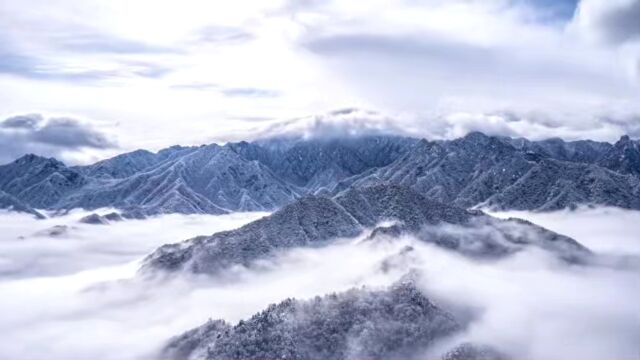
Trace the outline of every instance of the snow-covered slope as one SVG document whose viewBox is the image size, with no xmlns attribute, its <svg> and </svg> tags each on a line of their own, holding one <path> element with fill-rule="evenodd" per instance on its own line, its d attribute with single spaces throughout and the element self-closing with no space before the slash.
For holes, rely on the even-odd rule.
<svg viewBox="0 0 640 360">
<path fill-rule="evenodd" d="M 81 188 L 87 184 L 87 179 L 79 173 L 67 167 L 61 162 L 54 159 L 28 154 L 7 165 L 0 166 L 0 189 L 18 199 L 30 207 L 39 208 L 53 208 L 68 195 Z"/>
<path fill-rule="evenodd" d="M 44 215 L 38 212 L 34 209 L 26 205 L 19 200 L 12 196 L 0 190 L 0 209 L 19 212 L 28 213 L 33 215 L 38 218 L 44 218 Z"/>
<path fill-rule="evenodd" d="M 125 178 L 150 169 L 158 164 L 178 158 L 196 150 L 198 147 L 188 147 L 174 146 L 155 153 L 142 149 L 127 153 L 122 154 L 109 159 L 103 160 L 91 165 L 73 167 L 73 169 L 88 177 L 97 178 L 118 179 Z"/>
<path fill-rule="evenodd" d="M 60 162 L 31 155 L 26 156 L 0 168 L 0 188 L 24 203 L 38 208 L 57 209 L 114 207 L 122 209 L 129 218 L 164 213 L 207 213 L 216 214 L 233 211 L 274 210 L 307 193 L 331 188 L 337 181 L 374 167 L 387 165 L 408 149 L 415 140 L 392 136 L 372 136 L 363 138 L 325 140 L 275 139 L 251 143 L 242 142 L 220 146 L 215 144 L 197 147 L 171 147 L 155 153 L 139 150 L 89 165 L 69 168 Z"/>
<path fill-rule="evenodd" d="M 52 210 L 82 208 L 117 207 L 132 217 L 166 213 L 222 213 L 230 211 L 275 210 L 307 194 L 334 195 L 352 186 L 359 187 L 382 182 L 388 182 L 410 187 L 427 198 L 467 208 L 481 205 L 503 209 L 552 210 L 592 204 L 640 209 L 640 144 L 624 136 L 614 145 L 590 141 L 565 142 L 559 139 L 536 141 L 489 136 L 476 132 L 452 141 L 428 141 L 396 136 L 371 135 L 318 138 L 278 138 L 256 141 L 194 147 L 174 146 L 155 153 L 139 150 L 86 166 L 68 168 L 58 160 L 28 155 L 0 168 L 0 189 L 28 207 Z"/>
<path fill-rule="evenodd" d="M 423 353 L 438 341 L 460 332 L 464 328 L 453 316 L 437 306 L 421 293 L 412 282 L 404 281 L 382 290 L 354 289 L 305 301 L 290 299 L 271 305 L 263 311 L 235 325 L 230 325 L 221 320 L 211 321 L 172 340 L 165 348 L 161 358 L 177 360 L 198 359 L 258 360 L 269 359 L 343 360 L 354 359 L 409 359 Z"/>
<path fill-rule="evenodd" d="M 624 136 L 617 142 L 597 161 L 598 165 L 602 166 L 611 170 L 626 174 L 640 175 L 640 141 L 631 140 L 628 136 Z"/>
<path fill-rule="evenodd" d="M 384 181 L 411 187 L 428 198 L 465 207 L 481 205 L 504 209 L 531 210 L 552 210 L 575 207 L 579 205 L 604 205 L 635 209 L 640 209 L 640 178 L 630 171 L 636 168 L 634 153 L 630 151 L 621 151 L 623 160 L 620 166 L 611 165 L 606 168 L 596 163 L 582 162 L 587 159 L 594 160 L 592 153 L 581 156 L 560 151 L 550 152 L 545 151 L 535 152 L 531 150 L 540 144 L 529 145 L 526 150 L 517 148 L 503 138 L 491 137 L 476 132 L 456 140 L 444 142 L 421 141 L 402 157 L 388 166 L 371 172 L 366 172 L 343 181 L 337 188 L 341 189 Z M 573 143 L 569 148 L 585 147 L 594 151 L 605 151 L 598 158 L 598 163 L 617 146 L 606 149 L 590 143 Z M 630 169 L 618 173 L 610 168 Z M 561 160 L 572 157 L 575 161 Z"/>
<path fill-rule="evenodd" d="M 391 136 L 368 136 L 364 137 L 351 137 L 303 140 L 299 139 L 275 139 L 259 141 L 252 143 L 243 142 L 227 145 L 246 159 L 256 160 L 268 166 L 278 177 L 296 186 L 303 188 L 309 193 L 332 189 L 338 181 L 370 169 L 388 165 L 405 153 L 417 140 L 410 138 Z"/>
<path fill-rule="evenodd" d="M 380 184 L 361 188 L 352 188 L 332 198 L 321 196 L 307 196 L 285 207 L 271 215 L 234 230 L 217 233 L 211 236 L 200 236 L 181 243 L 165 245 L 159 248 L 145 259 L 143 272 L 152 273 L 157 270 L 165 272 L 184 271 L 199 273 L 217 273 L 236 265 L 251 266 L 256 260 L 272 256 L 280 251 L 297 247 L 322 246 L 337 238 L 350 238 L 359 235 L 367 228 L 372 228 L 380 223 L 392 221 L 398 223 L 390 227 L 375 229 L 374 234 L 386 235 L 391 232 L 395 235 L 406 233 L 416 236 L 420 240 L 436 244 L 469 256 L 487 258 L 498 258 L 514 253 L 528 246 L 535 246 L 549 251 L 569 261 L 581 261 L 589 256 L 589 251 L 574 240 L 520 220 L 498 220 L 478 211 L 471 211 L 429 200 L 408 187 L 385 184 Z M 457 226 L 452 233 L 440 225 Z M 472 236 L 464 237 L 464 232 L 468 232 Z M 500 234 L 497 241 L 495 233 Z"/>
<path fill-rule="evenodd" d="M 168 213 L 221 213 L 232 211 L 273 209 L 294 199 L 295 194 L 288 186 L 273 175 L 267 167 L 257 162 L 244 159 L 230 149 L 216 145 L 202 146 L 185 155 L 120 180 L 95 180 L 88 186 L 65 199 L 58 205 L 65 208 L 81 207 L 90 209 L 109 206 L 132 210 L 137 209 L 147 214 Z"/>
</svg>

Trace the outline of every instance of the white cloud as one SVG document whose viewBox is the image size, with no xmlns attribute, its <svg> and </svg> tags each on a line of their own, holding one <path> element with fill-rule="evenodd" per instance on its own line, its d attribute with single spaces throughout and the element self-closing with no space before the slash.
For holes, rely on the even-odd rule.
<svg viewBox="0 0 640 360">
<path fill-rule="evenodd" d="M 618 43 L 640 41 L 640 6 L 640 1 L 636 0 L 582 0 L 579 5 L 577 13 L 574 21 L 575 25 L 588 36 L 590 36 L 599 41 Z"/>
<path fill-rule="evenodd" d="M 237 226 L 262 214 L 238 214 L 218 216 L 168 216 L 146 220 L 116 223 L 107 227 L 74 223 L 82 214 L 78 212 L 62 218 L 38 221 L 22 215 L 2 214 L 2 265 L 19 263 L 49 265 L 29 271 L 0 277 L 0 329 L 3 333 L 0 343 L 0 358 L 124 359 L 147 358 L 159 349 L 167 338 L 204 322 L 209 318 L 222 318 L 234 322 L 287 297 L 307 298 L 360 285 L 379 286 L 391 283 L 411 269 L 417 269 L 423 274 L 421 286 L 439 304 L 471 316 L 472 324 L 462 338 L 491 344 L 524 360 L 581 358 L 587 360 L 607 358 L 631 358 L 637 354 L 637 338 L 640 334 L 638 305 L 637 268 L 628 270 L 613 267 L 571 267 L 536 251 L 526 252 L 496 263 L 471 261 L 453 253 L 406 238 L 377 242 L 355 240 L 341 241 L 325 248 L 290 250 L 272 261 L 261 261 L 256 271 L 236 270 L 231 278 L 181 277 L 160 284 L 131 279 L 136 268 L 135 260 L 157 245 L 201 233 L 207 233 Z M 619 229 L 621 218 L 633 224 L 639 214 L 630 211 L 598 209 L 592 211 L 530 215 L 560 228 L 572 230 L 578 240 L 605 254 L 638 254 L 632 228 L 628 233 Z M 76 226 L 66 238 L 28 237 L 20 242 L 14 238 L 45 228 L 60 223 Z M 413 245 L 414 251 L 398 255 L 406 245 Z"/>
<path fill-rule="evenodd" d="M 194 236 L 211 233 L 238 227 L 246 222 L 262 217 L 266 213 L 237 213 L 219 216 L 205 215 L 169 215 L 151 218 L 144 221 L 133 220 L 113 223 L 109 226 L 103 226 L 83 224 L 77 221 L 88 213 L 75 209 L 68 215 L 51 217 L 45 220 L 36 220 L 25 214 L 0 212 L 0 218 L 3 224 L 0 261 L 0 278 L 14 274 L 32 277 L 69 274 L 88 269 L 117 264 L 122 264 L 137 260 L 161 245 L 186 239 Z M 55 226 L 64 226 L 66 230 L 59 236 L 50 237 L 45 234 Z M 157 230 L 166 227 L 162 232 Z"/>
<path fill-rule="evenodd" d="M 446 120 L 451 133 L 458 133 L 469 121 L 459 119 L 472 116 L 491 131 L 501 129 L 523 135 L 528 122 L 536 138 L 559 135 L 536 120 L 521 122 L 522 129 L 496 123 L 492 114 L 508 111 L 526 119 L 532 112 L 564 123 L 562 136 L 613 140 L 637 122 L 633 116 L 640 113 L 637 49 L 629 39 L 620 45 L 595 42 L 575 27 L 596 28 L 595 14 L 599 8 L 615 9 L 628 0 L 606 2 L 585 0 L 576 19 L 559 18 L 551 6 L 542 8 L 529 1 L 448 1 L 400 2 L 379 0 L 363 3 L 355 1 L 291 2 L 278 1 L 219 4 L 201 0 L 189 0 L 185 3 L 146 1 L 135 2 L 57 1 L 30 0 L 0 4 L 0 15 L 9 21 L 3 23 L 0 51 L 0 103 L 4 117 L 18 113 L 69 114 L 77 117 L 109 121 L 125 149 L 142 147 L 154 150 L 178 143 L 189 145 L 247 137 L 260 119 L 267 120 L 299 118 L 349 106 L 420 119 L 412 126 L 423 129 Z M 603 118 L 610 118 L 626 124 L 611 127 Z M 633 23 L 621 30 L 633 35 Z M 580 122 L 604 129 L 596 131 Z"/>
<path fill-rule="evenodd" d="M 614 255 L 632 254 L 640 255 L 640 243 L 635 235 L 640 232 L 640 212 L 623 210 L 618 208 L 581 208 L 573 211 L 569 210 L 548 213 L 512 212 L 502 212 L 492 214 L 501 217 L 519 217 L 533 222 L 549 229 L 580 240 L 584 245 L 598 252 Z"/>
</svg>

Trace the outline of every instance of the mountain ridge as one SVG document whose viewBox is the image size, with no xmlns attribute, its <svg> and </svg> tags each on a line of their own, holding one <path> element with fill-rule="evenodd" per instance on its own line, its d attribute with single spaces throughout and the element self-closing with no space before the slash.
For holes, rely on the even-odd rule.
<svg viewBox="0 0 640 360">
<path fill-rule="evenodd" d="M 367 229 L 373 229 L 383 236 L 390 233 L 394 235 L 406 234 L 414 236 L 420 241 L 436 245 L 474 258 L 495 259 L 511 255 L 529 246 L 536 246 L 570 262 L 586 262 L 592 253 L 574 240 L 521 220 L 514 219 L 500 220 L 476 210 L 468 210 L 430 200 L 408 187 L 390 184 L 378 184 L 362 188 L 352 188 L 333 197 L 319 196 L 306 196 L 267 216 L 234 230 L 224 231 L 208 236 L 200 236 L 179 243 L 163 245 L 145 258 L 141 270 L 141 274 L 172 273 L 186 272 L 201 274 L 217 274 L 236 266 L 251 267 L 259 260 L 271 258 L 281 252 L 294 248 L 326 246 L 336 239 L 357 237 Z M 391 230 L 376 228 L 379 224 L 392 221 Z M 500 234 L 499 240 L 495 240 L 495 232 Z"/>
<path fill-rule="evenodd" d="M 459 139 L 433 141 L 390 135 L 373 135 L 323 139 L 281 138 L 194 147 L 173 146 L 154 153 L 140 149 L 86 166 L 69 167 L 55 159 L 29 154 L 0 167 L 0 190 L 31 208 L 64 211 L 75 208 L 94 209 L 113 206 L 133 217 L 170 213 L 203 213 L 218 214 L 236 211 L 272 211 L 307 194 L 323 194 L 334 195 L 351 186 L 363 186 L 374 183 L 387 182 L 411 187 L 426 197 L 468 208 L 482 206 L 504 209 L 548 211 L 585 205 L 615 206 L 640 210 L 640 144 L 624 135 L 615 145 L 585 140 L 568 142 L 558 139 L 534 141 L 493 136 L 472 132 Z"/>
</svg>

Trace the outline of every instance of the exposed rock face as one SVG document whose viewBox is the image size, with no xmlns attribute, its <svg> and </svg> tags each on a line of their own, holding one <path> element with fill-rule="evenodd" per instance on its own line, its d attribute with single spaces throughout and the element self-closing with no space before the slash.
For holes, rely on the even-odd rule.
<svg viewBox="0 0 640 360">
<path fill-rule="evenodd" d="M 360 187 L 381 182 L 387 182 L 410 187 L 429 199 L 462 207 L 489 206 L 500 209 L 551 210 L 587 205 L 607 205 L 640 210 L 640 152 L 638 142 L 624 137 L 614 145 L 589 141 L 565 142 L 559 139 L 540 141 L 491 137 L 475 132 L 457 140 L 432 142 L 394 136 L 370 136 L 323 139 L 277 139 L 195 147 L 171 147 L 155 153 L 139 150 L 114 157 L 89 166 L 67 167 L 57 160 L 28 155 L 0 168 L 0 190 L 11 196 L 28 208 L 55 210 L 76 208 L 93 209 L 104 207 L 116 207 L 129 217 L 141 217 L 169 213 L 203 213 L 218 214 L 234 211 L 275 210 L 306 195 L 334 195 L 352 186 Z"/>
<path fill-rule="evenodd" d="M 290 248 L 327 245 L 332 239 L 356 237 L 366 228 L 370 228 L 383 221 L 397 221 L 393 234 L 409 233 L 424 241 L 455 250 L 467 255 L 488 258 L 496 258 L 514 253 L 530 245 L 548 250 L 567 260 L 577 260 L 589 255 L 589 251 L 571 239 L 520 220 L 498 220 L 479 212 L 442 204 L 426 198 L 409 188 L 390 184 L 380 184 L 362 188 L 352 188 L 332 198 L 317 196 L 305 197 L 271 215 L 234 230 L 194 238 L 181 243 L 162 246 L 145 259 L 143 271 L 159 270 L 168 271 L 184 270 L 197 273 L 215 273 L 236 265 L 250 266 L 257 259 L 268 257 Z M 453 232 L 447 226 L 456 227 Z"/>
<path fill-rule="evenodd" d="M 232 326 L 221 321 L 213 321 L 171 340 L 163 351 L 164 359 L 240 359 L 244 360 L 281 359 L 330 360 L 363 359 L 406 359 L 421 353 L 438 341 L 461 330 L 461 327 L 451 315 L 431 302 L 409 281 L 402 281 L 385 290 L 354 289 L 346 292 L 318 297 L 305 301 L 288 299 Z"/>
</svg>

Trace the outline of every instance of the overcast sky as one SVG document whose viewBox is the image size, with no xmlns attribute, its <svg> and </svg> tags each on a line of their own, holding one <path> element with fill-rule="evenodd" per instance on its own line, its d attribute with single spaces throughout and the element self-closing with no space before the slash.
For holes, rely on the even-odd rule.
<svg viewBox="0 0 640 360">
<path fill-rule="evenodd" d="M 474 129 L 496 134 L 542 138 L 554 136 L 614 141 L 624 133 L 640 138 L 640 0 L 444 0 L 364 1 L 274 0 L 221 2 L 205 0 L 108 0 L 3 0 L 0 9 L 0 119 L 9 119 L 0 123 L 0 152 L 12 155 L 30 151 L 58 157 L 69 162 L 85 162 L 134 148 L 157 149 L 174 144 L 196 144 L 252 138 L 259 134 L 331 124 L 331 129 L 349 126 L 400 129 L 430 138 L 452 138 Z M 334 112 L 347 107 L 363 110 Z"/>
</svg>

